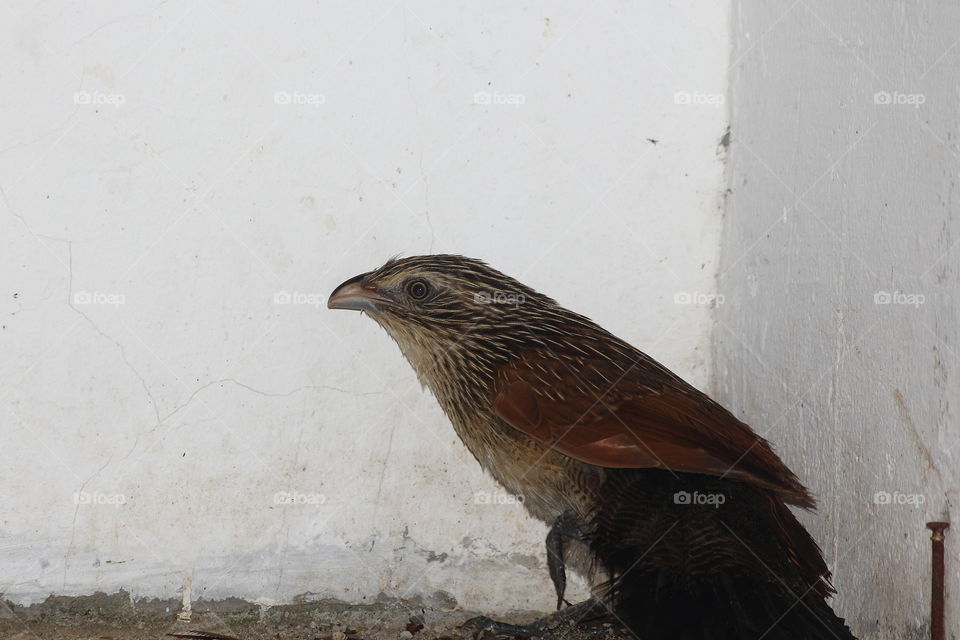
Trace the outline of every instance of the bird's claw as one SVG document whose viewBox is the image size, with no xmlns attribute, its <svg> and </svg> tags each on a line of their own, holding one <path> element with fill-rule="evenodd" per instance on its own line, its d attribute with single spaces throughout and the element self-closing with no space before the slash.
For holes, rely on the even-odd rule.
<svg viewBox="0 0 960 640">
<path fill-rule="evenodd" d="M 486 616 L 478 616 L 468 620 L 459 626 L 459 630 L 469 633 L 472 640 L 481 640 L 493 638 L 530 638 L 539 635 L 539 630 L 530 626 L 516 625 L 492 619 Z"/>
<path fill-rule="evenodd" d="M 553 638 L 565 636 L 564 630 L 573 627 L 579 628 L 582 635 L 590 637 L 607 633 L 605 627 L 594 623 L 606 621 L 602 604 L 598 600 L 591 599 L 575 604 L 568 603 L 567 607 L 555 613 L 539 619 L 527 625 L 516 625 L 492 619 L 486 616 L 478 616 L 465 621 L 458 629 L 471 634 L 472 640 L 481 640 L 495 638 L 529 638 L 536 637 Z"/>
</svg>

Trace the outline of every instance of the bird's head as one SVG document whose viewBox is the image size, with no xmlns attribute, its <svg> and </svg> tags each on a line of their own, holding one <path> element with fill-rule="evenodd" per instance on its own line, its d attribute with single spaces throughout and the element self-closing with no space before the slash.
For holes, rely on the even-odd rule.
<svg viewBox="0 0 960 640">
<path fill-rule="evenodd" d="M 429 255 L 390 260 L 376 270 L 355 276 L 339 285 L 328 299 L 328 308 L 358 310 L 371 316 L 395 339 L 406 356 L 420 373 L 420 365 L 453 355 L 468 348 L 481 357 L 492 360 L 508 356 L 511 348 L 530 338 L 540 324 L 534 319 L 545 309 L 557 306 L 553 301 L 478 260 L 456 255 Z"/>
</svg>

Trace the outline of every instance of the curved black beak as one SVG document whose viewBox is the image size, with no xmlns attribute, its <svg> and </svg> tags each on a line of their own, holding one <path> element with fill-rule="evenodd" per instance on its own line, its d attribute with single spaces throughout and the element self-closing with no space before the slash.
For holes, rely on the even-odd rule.
<svg viewBox="0 0 960 640">
<path fill-rule="evenodd" d="M 337 287 L 328 298 L 327 307 L 331 309 L 345 309 L 372 312 L 379 311 L 382 307 L 394 304 L 393 300 L 379 292 L 375 286 L 364 282 L 365 278 L 372 272 L 367 272 L 348 279 Z"/>
</svg>

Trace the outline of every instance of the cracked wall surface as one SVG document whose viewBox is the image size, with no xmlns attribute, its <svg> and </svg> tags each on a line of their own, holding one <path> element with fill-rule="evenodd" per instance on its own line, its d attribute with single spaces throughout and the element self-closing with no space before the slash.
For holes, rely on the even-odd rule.
<svg viewBox="0 0 960 640">
<path fill-rule="evenodd" d="M 240 598 L 264 603 L 289 602 L 297 595 L 355 602 L 421 596 L 481 609 L 551 609 L 553 598 L 541 547 L 545 531 L 481 472 L 388 337 L 367 318 L 325 310 L 326 295 L 340 282 L 399 253 L 456 252 L 482 258 L 622 335 L 703 388 L 708 385 L 711 304 L 719 243 L 728 30 L 725 3 L 695 2 L 666 7 L 658 3 L 287 3 L 257 6 L 177 0 L 109 5 L 6 3 L 0 33 L 5 87 L 0 110 L 0 416 L 4 491 L 0 492 L 0 593 L 14 602 L 122 589 L 136 598 Z"/>
<path fill-rule="evenodd" d="M 715 382 L 719 398 L 768 438 L 819 500 L 818 511 L 798 515 L 822 546 L 837 588 L 836 607 L 860 638 L 925 638 L 929 637 L 930 534 L 925 523 L 954 518 L 960 485 L 960 431 L 957 424 L 959 295 L 958 202 L 957 89 L 959 7 L 955 3 L 779 2 L 740 0 L 735 3 L 731 104 L 730 184 L 719 279 L 725 301 L 716 314 Z M 960 535 L 947 532 L 947 638 L 960 636 L 956 605 L 960 584 Z"/>
</svg>

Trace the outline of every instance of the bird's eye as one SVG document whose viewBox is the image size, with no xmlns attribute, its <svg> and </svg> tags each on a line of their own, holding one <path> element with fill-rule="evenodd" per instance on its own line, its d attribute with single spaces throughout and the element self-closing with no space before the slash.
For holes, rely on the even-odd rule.
<svg viewBox="0 0 960 640">
<path fill-rule="evenodd" d="M 406 286 L 407 292 L 413 299 L 420 300 L 424 299 L 429 294 L 429 288 L 426 282 L 422 280 L 411 280 Z"/>
</svg>

